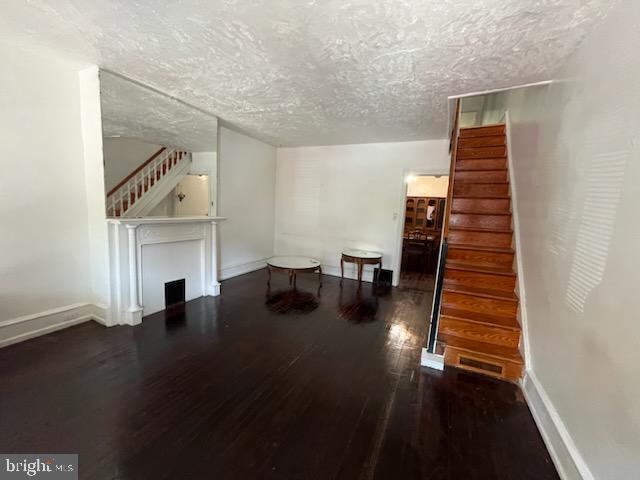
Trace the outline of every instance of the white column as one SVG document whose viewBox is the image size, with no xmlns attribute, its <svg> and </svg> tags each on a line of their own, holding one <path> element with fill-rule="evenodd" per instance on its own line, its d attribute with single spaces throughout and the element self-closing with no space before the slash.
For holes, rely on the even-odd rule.
<svg viewBox="0 0 640 480">
<path fill-rule="evenodd" d="M 217 225 L 216 221 L 211 221 L 211 267 L 211 282 L 208 291 L 208 295 L 216 296 L 220 294 L 220 284 L 218 280 L 218 273 L 217 240 Z"/>
<path fill-rule="evenodd" d="M 129 314 L 128 324 L 133 325 L 141 323 L 142 319 L 142 308 L 139 304 L 138 293 L 137 253 L 136 231 L 137 225 L 130 225 L 126 225 L 128 236 L 128 248 L 129 270 L 129 306 L 128 310 Z"/>
</svg>

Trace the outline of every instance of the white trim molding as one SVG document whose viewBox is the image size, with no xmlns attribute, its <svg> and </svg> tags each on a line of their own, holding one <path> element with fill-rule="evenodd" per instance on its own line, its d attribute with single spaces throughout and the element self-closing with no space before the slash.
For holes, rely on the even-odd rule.
<svg viewBox="0 0 640 480">
<path fill-rule="evenodd" d="M 538 86 L 551 85 L 554 81 L 552 80 L 545 80 L 541 81 L 515 85 L 499 88 L 473 92 L 469 92 L 461 94 L 452 95 L 448 97 L 449 100 L 453 100 L 461 98 L 466 98 L 486 95 L 496 93 L 518 89 L 533 87 Z"/>
<path fill-rule="evenodd" d="M 100 315 L 103 309 L 88 303 L 77 303 L 44 311 L 34 314 L 23 316 L 0 322 L 0 348 L 43 335 L 91 320 L 95 320 L 100 323 L 104 324 L 104 320 Z"/>
<path fill-rule="evenodd" d="M 145 303 L 142 281 L 143 277 L 142 250 L 144 245 L 190 241 L 200 241 L 200 257 L 202 264 L 201 293 L 214 296 L 220 295 L 220 284 L 218 280 L 218 254 L 217 223 L 225 218 L 221 217 L 195 216 L 193 217 L 157 217 L 108 219 L 114 233 L 110 237 L 110 258 L 115 267 L 113 268 L 110 282 L 112 290 L 111 298 L 119 299 L 112 309 L 113 324 L 137 325 L 142 322 L 142 316 Z M 126 229 L 127 234 L 123 235 L 119 232 Z"/>
<path fill-rule="evenodd" d="M 390 268 L 394 272 L 392 285 L 396 288 L 399 284 L 402 261 L 402 257 L 403 235 L 405 223 L 405 213 L 407 194 L 408 189 L 407 180 L 408 176 L 444 176 L 449 177 L 450 172 L 449 168 L 451 159 L 449 154 L 449 163 L 446 170 L 441 168 L 428 169 L 420 168 L 415 168 L 403 169 L 402 176 L 400 180 L 400 194 L 398 206 L 395 214 L 397 217 L 394 247 L 394 261 Z"/>
<path fill-rule="evenodd" d="M 129 306 L 127 310 L 127 323 L 131 325 L 141 324 L 142 320 L 142 307 L 139 301 L 140 296 L 138 288 L 140 275 L 137 270 L 140 266 L 140 256 L 137 252 L 136 239 L 136 233 L 137 225 L 133 224 L 125 224 L 127 233 L 129 276 Z"/>
<path fill-rule="evenodd" d="M 253 261 L 234 265 L 225 267 L 220 269 L 220 280 L 224 280 L 228 279 L 262 269 L 266 267 L 268 258 L 264 258 L 257 260 Z"/>
<path fill-rule="evenodd" d="M 512 145 L 511 132 L 511 123 L 509 112 L 505 111 L 504 118 L 507 147 L 507 156 L 510 194 L 511 198 L 514 246 L 515 252 L 515 257 L 519 303 L 518 315 L 522 333 L 523 353 L 524 361 L 526 366 L 530 360 L 530 348 L 528 332 L 527 306 L 524 276 L 523 257 L 522 253 L 520 229 L 518 202 Z"/>
<path fill-rule="evenodd" d="M 555 466 L 562 480 L 594 480 L 593 475 L 587 465 L 547 393 L 532 370 L 527 370 L 521 381 L 521 385 L 525 398 L 546 446 L 549 451 Z"/>
<path fill-rule="evenodd" d="M 218 243 L 217 220 L 212 220 L 210 226 L 210 251 L 209 256 L 210 260 L 209 271 L 209 280 L 206 289 L 207 295 L 214 296 L 220 295 L 220 287 L 218 267 Z M 203 258 L 206 258 L 206 256 L 203 251 Z M 202 280 L 206 283 L 206 278 Z"/>
<path fill-rule="evenodd" d="M 428 352 L 426 348 L 423 347 L 421 353 L 421 366 L 441 371 L 444 370 L 444 356 Z"/>
</svg>

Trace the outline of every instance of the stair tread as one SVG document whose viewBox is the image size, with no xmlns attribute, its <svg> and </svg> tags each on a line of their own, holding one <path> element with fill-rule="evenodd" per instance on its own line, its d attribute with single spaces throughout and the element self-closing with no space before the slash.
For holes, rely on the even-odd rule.
<svg viewBox="0 0 640 480">
<path fill-rule="evenodd" d="M 508 172 L 507 168 L 500 170 L 493 168 L 488 169 L 468 168 L 456 168 L 455 171 L 457 173 L 473 173 L 494 172 L 503 172 L 507 173 Z"/>
<path fill-rule="evenodd" d="M 476 196 L 465 194 L 454 194 L 452 199 L 469 199 L 480 200 L 503 199 L 509 199 L 510 195 L 508 194 L 496 195 L 490 195 Z"/>
<path fill-rule="evenodd" d="M 485 327 L 492 329 L 500 329 L 512 332 L 521 332 L 520 325 L 514 320 L 513 322 L 504 324 L 505 323 L 497 323 L 488 321 L 484 321 L 468 318 L 464 316 L 458 316 L 448 315 L 441 313 L 439 317 L 440 321 L 450 320 L 460 322 L 467 322 L 476 326 L 476 327 L 480 326 Z"/>
<path fill-rule="evenodd" d="M 514 253 L 513 248 L 507 247 L 499 247 L 483 246 L 471 244 L 458 244 L 449 242 L 449 248 L 454 248 L 468 250 L 472 250 L 489 252 L 504 253 Z"/>
<path fill-rule="evenodd" d="M 499 214 L 504 213 L 506 214 L 511 213 L 511 205 L 510 198 L 490 199 L 474 198 L 464 199 L 454 197 L 451 206 L 452 212 L 475 213 Z"/>
<path fill-rule="evenodd" d="M 479 171 L 477 170 L 472 170 L 470 171 L 476 172 L 480 172 L 484 173 L 491 172 L 503 172 L 507 171 L 507 168 L 502 168 L 498 169 L 494 168 L 491 168 L 489 169 Z M 456 171 L 461 171 L 461 170 L 456 168 Z M 492 182 L 495 183 L 503 183 L 501 182 Z"/>
<path fill-rule="evenodd" d="M 446 277 L 443 286 L 443 291 L 447 292 L 474 296 L 499 300 L 514 302 L 518 302 L 518 298 L 514 291 L 512 292 L 494 289 L 476 287 L 455 283 L 447 282 Z"/>
<path fill-rule="evenodd" d="M 497 155 L 491 155 L 479 157 L 459 157 L 456 159 L 456 163 L 459 161 L 466 161 L 464 162 L 473 161 L 498 160 L 504 160 L 507 158 L 507 154 L 499 156 Z M 504 168 L 499 170 L 506 170 L 509 168 L 507 167 Z M 475 147 L 465 147 L 465 149 L 473 148 Z"/>
<path fill-rule="evenodd" d="M 477 125 L 465 127 L 460 127 L 460 131 L 465 131 L 474 130 L 476 131 L 484 129 L 489 129 L 497 127 L 504 127 L 506 123 L 502 122 L 498 122 L 498 123 L 487 124 L 483 125 Z"/>
<path fill-rule="evenodd" d="M 453 347 L 457 349 L 464 350 L 473 353 L 478 353 L 487 356 L 509 361 L 519 364 L 523 364 L 524 363 L 521 355 L 518 349 L 514 347 L 509 347 L 477 341 L 455 336 L 445 335 L 443 340 L 447 347 Z"/>
<path fill-rule="evenodd" d="M 500 216 L 505 216 L 512 215 L 511 211 L 507 212 L 481 212 L 464 210 L 456 210 L 452 208 L 451 214 L 455 214 L 476 215 Z"/>
<path fill-rule="evenodd" d="M 474 156 L 471 158 L 461 158 L 455 161 L 455 172 L 471 172 L 475 171 L 479 172 L 490 171 L 501 171 L 508 174 L 508 162 L 506 157 L 488 158 L 484 158 L 477 162 Z"/>
<path fill-rule="evenodd" d="M 457 168 L 456 167 L 455 172 L 490 172 L 503 171 L 507 171 L 507 169 L 498 170 L 493 168 L 489 169 L 479 169 L 475 168 L 471 169 L 467 168 Z"/>
<path fill-rule="evenodd" d="M 506 139 L 504 134 L 495 134 L 493 135 L 486 135 L 482 137 L 478 138 L 468 138 L 460 137 L 459 140 L 467 145 L 464 146 L 502 146 L 506 145 Z"/>
<path fill-rule="evenodd" d="M 485 232 L 502 233 L 512 233 L 512 228 L 504 229 L 493 227 L 489 228 L 473 227 L 450 226 L 449 230 L 473 231 Z"/>
<path fill-rule="evenodd" d="M 508 316 L 489 314 L 457 309 L 452 307 L 448 307 L 443 305 L 440 312 L 440 315 L 454 318 L 461 320 L 473 321 L 473 322 L 486 324 L 492 326 L 496 326 L 515 329 L 521 329 L 515 314 Z"/>
<path fill-rule="evenodd" d="M 511 276 L 515 277 L 516 275 L 512 267 L 497 267 L 479 266 L 462 262 L 458 262 L 447 260 L 446 263 L 446 268 L 450 269 L 467 271 L 490 274 L 500 275 L 507 276 Z"/>
<path fill-rule="evenodd" d="M 509 184 L 508 180 L 501 181 L 497 181 L 492 179 L 491 182 L 485 182 L 479 181 L 476 179 L 464 180 L 466 179 L 455 179 L 456 185 L 498 185 L 496 184 L 502 185 Z M 474 172 L 478 172 L 477 170 Z"/>
<path fill-rule="evenodd" d="M 459 136 L 461 138 L 466 138 L 488 136 L 505 135 L 505 124 L 494 124 L 492 125 L 481 126 L 471 127 L 465 127 L 460 129 Z"/>
<path fill-rule="evenodd" d="M 486 187 L 488 187 L 494 185 L 502 186 L 506 183 L 508 183 L 508 181 L 501 182 L 499 181 L 490 181 L 492 182 L 483 183 L 482 185 Z"/>
</svg>

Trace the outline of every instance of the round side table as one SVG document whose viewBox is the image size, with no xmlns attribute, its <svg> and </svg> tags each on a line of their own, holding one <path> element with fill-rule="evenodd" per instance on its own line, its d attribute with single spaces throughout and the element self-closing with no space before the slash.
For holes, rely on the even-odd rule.
<svg viewBox="0 0 640 480">
<path fill-rule="evenodd" d="M 359 285 L 361 284 L 363 267 L 364 265 L 369 264 L 378 265 L 380 270 L 382 266 L 382 254 L 377 252 L 368 251 L 351 249 L 347 249 L 342 252 L 341 259 L 341 283 L 344 276 L 344 262 L 357 264 L 357 277 Z M 378 281 L 376 276 L 374 282 Z"/>
<path fill-rule="evenodd" d="M 271 279 L 271 270 L 287 272 L 289 277 L 289 285 L 295 289 L 297 273 L 304 272 L 312 273 L 318 271 L 319 273 L 319 279 L 320 287 L 322 284 L 322 271 L 320 262 L 312 258 L 295 256 L 276 256 L 267 260 L 268 275 L 268 285 L 270 285 Z"/>
</svg>

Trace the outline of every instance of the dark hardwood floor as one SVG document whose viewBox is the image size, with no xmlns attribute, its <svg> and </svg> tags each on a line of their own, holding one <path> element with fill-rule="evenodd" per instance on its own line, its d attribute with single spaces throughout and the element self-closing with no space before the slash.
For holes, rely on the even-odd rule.
<svg viewBox="0 0 640 480">
<path fill-rule="evenodd" d="M 399 288 L 423 290 L 429 295 L 433 295 L 435 284 L 435 273 L 429 273 L 407 270 L 401 272 L 399 282 Z"/>
<path fill-rule="evenodd" d="M 458 479 L 488 479 L 541 480 L 558 478 L 518 387 L 456 370 L 437 372 L 419 367 L 420 350 L 425 338 L 432 293 L 401 287 L 375 297 L 368 283 L 358 292 L 355 282 L 346 280 L 342 289 L 337 278 L 326 276 L 319 297 L 316 276 L 299 275 L 299 296 L 286 291 L 287 277 L 274 275 L 271 292 L 266 291 L 266 272 L 260 271 L 224 282 L 222 297 L 197 299 L 180 308 L 146 317 L 142 326 L 106 328 L 87 323 L 0 350 L 0 451 L 6 453 L 80 453 L 80 479 Z"/>
</svg>

